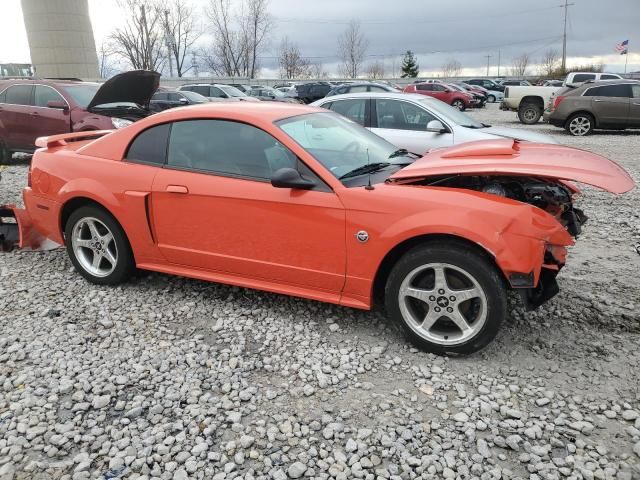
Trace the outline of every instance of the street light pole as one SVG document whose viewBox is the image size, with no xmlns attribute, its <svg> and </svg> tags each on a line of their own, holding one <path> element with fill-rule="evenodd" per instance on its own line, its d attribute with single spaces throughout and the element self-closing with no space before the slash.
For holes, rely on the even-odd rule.
<svg viewBox="0 0 640 480">
<path fill-rule="evenodd" d="M 169 28 L 169 10 L 165 9 L 164 13 L 165 17 L 165 36 L 166 44 L 168 55 L 167 59 L 168 59 L 170 77 L 173 77 L 172 49 L 171 47 L 172 45 Z"/>
<path fill-rule="evenodd" d="M 567 34 L 566 36 L 567 23 L 568 7 L 574 5 L 574 3 L 569 4 L 567 0 L 565 0 L 564 7 L 564 17 L 563 40 L 562 62 L 561 66 L 562 72 L 565 73 L 566 71 L 566 40 Z"/>
<path fill-rule="evenodd" d="M 489 76 L 490 62 L 491 55 L 486 55 L 487 61 L 487 71 L 486 76 Z"/>
</svg>

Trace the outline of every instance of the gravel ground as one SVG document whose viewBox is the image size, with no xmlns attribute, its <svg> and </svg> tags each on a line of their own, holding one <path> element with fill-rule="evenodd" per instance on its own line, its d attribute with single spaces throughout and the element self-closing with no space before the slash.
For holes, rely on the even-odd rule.
<svg viewBox="0 0 640 480">
<path fill-rule="evenodd" d="M 431 479 L 640 479 L 640 257 L 634 248 L 640 241 L 640 189 L 618 198 L 586 187 L 580 205 L 591 218 L 560 277 L 561 294 L 536 312 L 525 313 L 513 302 L 510 320 L 494 343 L 479 354 L 459 359 L 440 358 L 412 349 L 400 332 L 380 315 L 288 297 L 151 273 L 114 289 L 90 285 L 74 272 L 64 250 L 37 252 L 17 251 L 0 255 L 0 479 L 96 478 L 225 479 L 350 478 Z M 487 123 L 532 129 L 554 135 L 561 143 L 591 150 L 621 162 L 640 183 L 640 134 L 608 131 L 579 140 L 545 124 L 527 127 L 493 105 L 471 115 Z M 10 166 L 1 173 L 0 202 L 20 202 L 19 192 L 26 180 L 26 166 Z"/>
</svg>

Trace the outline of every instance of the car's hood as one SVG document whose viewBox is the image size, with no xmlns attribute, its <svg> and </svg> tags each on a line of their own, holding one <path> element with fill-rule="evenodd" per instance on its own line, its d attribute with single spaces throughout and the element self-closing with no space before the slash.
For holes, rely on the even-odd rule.
<svg viewBox="0 0 640 480">
<path fill-rule="evenodd" d="M 99 105 L 118 103 L 133 103 L 145 107 L 149 105 L 151 98 L 158 88 L 159 84 L 160 73 L 153 71 L 139 70 L 135 70 L 116 75 L 108 80 L 100 87 L 87 107 L 88 110 Z"/>
<path fill-rule="evenodd" d="M 635 184 L 627 172 L 616 163 L 602 156 L 586 151 L 558 145 L 541 144 L 498 139 L 490 140 L 473 141 L 447 148 L 433 150 L 410 165 L 400 170 L 391 176 L 391 180 L 398 180 L 447 175 L 490 175 L 494 174 L 509 175 L 523 175 L 575 181 L 591 185 L 618 194 L 631 190 Z"/>
<path fill-rule="evenodd" d="M 548 135 L 529 131 L 524 129 L 497 127 L 487 127 L 478 131 L 506 138 L 541 143 L 546 143 L 557 144 L 556 140 L 552 137 Z"/>
</svg>

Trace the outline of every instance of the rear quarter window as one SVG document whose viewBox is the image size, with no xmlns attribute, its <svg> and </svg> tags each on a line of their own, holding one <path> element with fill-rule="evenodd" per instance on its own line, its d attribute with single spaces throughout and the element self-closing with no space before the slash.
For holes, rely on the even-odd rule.
<svg viewBox="0 0 640 480">
<path fill-rule="evenodd" d="M 7 89 L 6 94 L 5 100 L 7 104 L 22 105 L 31 105 L 31 94 L 33 89 L 33 85 L 13 85 Z"/>
<path fill-rule="evenodd" d="M 617 79 L 621 78 L 617 75 L 605 74 L 604 73 L 601 77 L 601 79 L 605 80 L 610 79 Z"/>
<path fill-rule="evenodd" d="M 170 130 L 170 124 L 162 124 L 150 128 L 140 133 L 130 145 L 124 158 L 128 161 L 138 162 L 160 166 L 164 164 L 166 159 L 169 132 Z"/>
</svg>

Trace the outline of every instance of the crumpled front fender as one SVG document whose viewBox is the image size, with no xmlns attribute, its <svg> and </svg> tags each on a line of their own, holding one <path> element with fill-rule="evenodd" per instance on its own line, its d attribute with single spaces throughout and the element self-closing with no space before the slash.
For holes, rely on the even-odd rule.
<svg viewBox="0 0 640 480">
<path fill-rule="evenodd" d="M 34 227 L 30 216 L 27 210 L 19 208 L 12 204 L 0 206 L 0 251 L 10 251 L 16 248 L 32 250 L 50 250 L 61 246 L 59 244 L 43 236 L 36 231 Z"/>
</svg>

